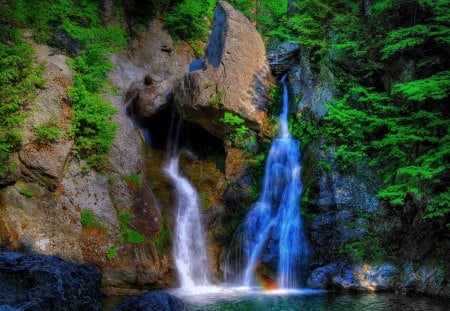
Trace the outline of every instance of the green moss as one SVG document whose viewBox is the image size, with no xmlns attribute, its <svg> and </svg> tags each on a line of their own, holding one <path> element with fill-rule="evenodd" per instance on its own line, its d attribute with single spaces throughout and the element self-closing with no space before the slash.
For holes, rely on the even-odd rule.
<svg viewBox="0 0 450 311">
<path fill-rule="evenodd" d="M 115 260 L 117 256 L 117 248 L 115 246 L 111 246 L 106 250 L 105 255 L 108 261 L 110 261 L 110 262 Z"/>
<path fill-rule="evenodd" d="M 142 181 L 139 175 L 135 173 L 128 175 L 122 175 L 121 178 L 126 181 L 133 184 L 135 186 L 139 188 L 143 187 L 142 186 Z"/>
<path fill-rule="evenodd" d="M 165 213 L 163 216 L 163 220 L 161 228 L 158 232 L 158 233 L 153 236 L 151 240 L 154 243 L 158 253 L 160 256 L 164 254 L 170 246 L 171 245 L 172 237 L 171 232 L 167 225 L 167 216 Z"/>
<path fill-rule="evenodd" d="M 118 214 L 118 218 L 120 227 L 120 235 L 119 240 L 121 243 L 125 243 L 138 244 L 145 242 L 145 236 L 141 233 L 136 230 L 129 228 L 129 227 L 131 223 L 132 216 L 130 212 L 128 211 L 122 211 Z"/>
<path fill-rule="evenodd" d="M 32 198 L 36 196 L 36 193 L 33 191 L 25 188 L 21 188 L 19 191 L 20 194 L 26 196 L 28 198 Z"/>
<path fill-rule="evenodd" d="M 81 211 L 81 225 L 86 228 L 96 228 L 106 232 L 107 230 L 106 226 L 99 221 L 95 216 L 93 212 L 90 210 L 85 209 Z"/>
</svg>

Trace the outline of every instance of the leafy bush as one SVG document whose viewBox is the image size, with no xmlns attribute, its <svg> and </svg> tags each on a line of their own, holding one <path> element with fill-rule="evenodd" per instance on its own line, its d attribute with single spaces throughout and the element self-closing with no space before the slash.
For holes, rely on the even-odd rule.
<svg viewBox="0 0 450 311">
<path fill-rule="evenodd" d="M 59 127 L 56 122 L 56 118 L 52 117 L 50 120 L 44 123 L 38 125 L 33 128 L 34 132 L 37 138 L 38 143 L 41 145 L 47 145 L 51 143 L 55 143 L 58 138 L 62 136 L 62 131 Z"/>
<path fill-rule="evenodd" d="M 208 33 L 210 20 L 211 20 L 214 6 L 215 6 L 216 0 L 182 0 L 170 9 L 163 17 L 166 26 L 170 34 L 175 37 L 185 40 L 190 40 L 192 39 L 205 41 Z"/>
<path fill-rule="evenodd" d="M 31 45 L 23 39 L 22 32 L 10 25 L 15 25 L 14 12 L 7 4 L 11 4 L 11 0 L 6 4 L 0 4 L 0 176 L 9 169 L 9 158 L 12 153 L 20 149 L 22 138 L 21 130 L 27 106 L 35 97 L 39 88 L 44 86 L 44 81 L 41 77 L 43 67 L 36 65 L 33 59 L 33 51 Z"/>
<path fill-rule="evenodd" d="M 27 197 L 28 198 L 32 198 L 36 196 L 36 193 L 33 191 L 25 188 L 21 188 L 19 191 L 19 193 Z"/>
</svg>

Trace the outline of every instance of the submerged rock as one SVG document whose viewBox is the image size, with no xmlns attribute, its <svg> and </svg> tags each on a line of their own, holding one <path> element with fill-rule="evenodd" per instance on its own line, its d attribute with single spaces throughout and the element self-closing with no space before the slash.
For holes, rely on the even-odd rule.
<svg viewBox="0 0 450 311">
<path fill-rule="evenodd" d="M 79 265 L 68 263 L 56 257 L 36 254 L 30 255 L 8 252 L 1 252 L 0 257 L 0 302 L 24 310 L 42 311 L 53 310 L 100 310 L 101 286 L 101 275 L 92 265 Z M 16 310 L 2 305 L 1 310 Z"/>
<path fill-rule="evenodd" d="M 215 10 L 212 32 L 207 46 L 204 60 L 202 64 L 196 64 L 195 69 L 200 68 L 187 74 L 178 83 L 175 88 L 175 100 L 179 111 L 183 119 L 197 123 L 216 136 L 221 136 L 227 133 L 229 127 L 220 121 L 226 110 L 238 115 L 247 121 L 246 125 L 257 130 L 263 130 L 266 118 L 266 105 L 268 101 L 267 95 L 272 81 L 269 67 L 266 62 L 264 43 L 260 35 L 251 22 L 242 13 L 232 8 L 227 2 L 220 2 Z"/>
<path fill-rule="evenodd" d="M 183 311 L 187 310 L 182 301 L 178 298 L 167 293 L 163 291 L 156 291 L 145 293 L 140 295 L 126 300 L 112 311 L 131 311 L 129 310 L 138 311 Z"/>
</svg>

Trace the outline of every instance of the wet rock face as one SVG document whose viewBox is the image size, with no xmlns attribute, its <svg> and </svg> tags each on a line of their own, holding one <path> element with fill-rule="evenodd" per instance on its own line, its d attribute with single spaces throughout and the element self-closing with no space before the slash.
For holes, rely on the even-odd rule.
<svg viewBox="0 0 450 311">
<path fill-rule="evenodd" d="M 274 50 L 269 52 L 267 55 L 267 60 L 271 70 L 273 74 L 279 77 L 286 73 L 298 64 L 298 57 L 300 53 L 300 46 L 297 44 L 287 42 L 282 44 Z"/>
<path fill-rule="evenodd" d="M 112 311 L 126 311 L 130 310 L 139 311 L 152 311 L 156 310 L 161 311 L 183 311 L 187 310 L 182 301 L 178 298 L 174 296 L 170 295 L 163 291 L 157 291 L 153 292 L 149 292 L 126 300 Z"/>
<path fill-rule="evenodd" d="M 396 265 L 391 263 L 355 265 L 347 265 L 341 262 L 331 264 L 317 268 L 310 274 L 307 280 L 307 287 L 315 289 L 333 289 L 343 291 L 356 291 L 360 292 L 369 291 L 396 291 L 405 294 L 412 293 L 440 297 L 449 297 L 450 293 L 450 287 L 445 276 L 445 268 L 430 264 L 417 265 L 410 262 L 403 265 Z"/>
<path fill-rule="evenodd" d="M 1 302 L 21 310 L 34 310 L 38 311 L 43 310 L 100 310 L 101 286 L 101 276 L 92 265 L 76 265 L 65 262 L 56 257 L 43 255 L 28 255 L 4 252 L 0 254 L 0 300 Z"/>
<path fill-rule="evenodd" d="M 227 2 L 220 2 L 215 10 L 212 32 L 207 46 L 204 60 L 202 66 L 195 66 L 200 69 L 191 72 L 178 81 L 174 94 L 177 107 L 183 119 L 197 123 L 214 135 L 220 137 L 227 133 L 228 127 L 220 122 L 225 110 L 237 114 L 247 121 L 247 126 L 258 130 L 263 129 L 266 118 L 265 108 L 268 101 L 266 97 L 272 80 L 269 68 L 266 62 L 264 44 L 258 32 L 248 19 L 241 12 L 234 10 Z"/>
</svg>

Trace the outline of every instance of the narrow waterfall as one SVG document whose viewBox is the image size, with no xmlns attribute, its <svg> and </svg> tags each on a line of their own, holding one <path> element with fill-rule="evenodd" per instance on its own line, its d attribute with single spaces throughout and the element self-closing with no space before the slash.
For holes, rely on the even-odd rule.
<svg viewBox="0 0 450 311">
<path fill-rule="evenodd" d="M 272 247 L 277 247 L 277 288 L 293 288 L 299 285 L 298 277 L 301 262 L 308 254 L 308 244 L 303 232 L 300 210 L 300 197 L 302 190 L 300 175 L 301 170 L 300 163 L 300 143 L 292 139 L 288 129 L 288 108 L 289 104 L 288 91 L 284 76 L 281 80 L 283 88 L 283 109 L 279 118 L 280 122 L 280 131 L 278 137 L 271 145 L 266 164 L 261 193 L 258 202 L 254 204 L 247 215 L 240 232 L 244 254 L 247 259 L 246 267 L 243 274 L 242 285 L 247 286 L 255 286 L 256 271 L 257 265 L 266 250 L 269 240 Z"/>
<path fill-rule="evenodd" d="M 172 128 L 175 128 L 175 134 L 172 143 L 169 143 L 169 149 L 170 159 L 164 168 L 164 172 L 172 181 L 175 187 L 176 199 L 176 210 L 173 255 L 181 288 L 191 288 L 197 286 L 209 285 L 208 270 L 208 262 L 206 253 L 205 240 L 201 223 L 200 202 L 197 192 L 191 183 L 181 173 L 179 169 L 179 159 L 178 142 L 179 122 L 173 115 Z"/>
</svg>

